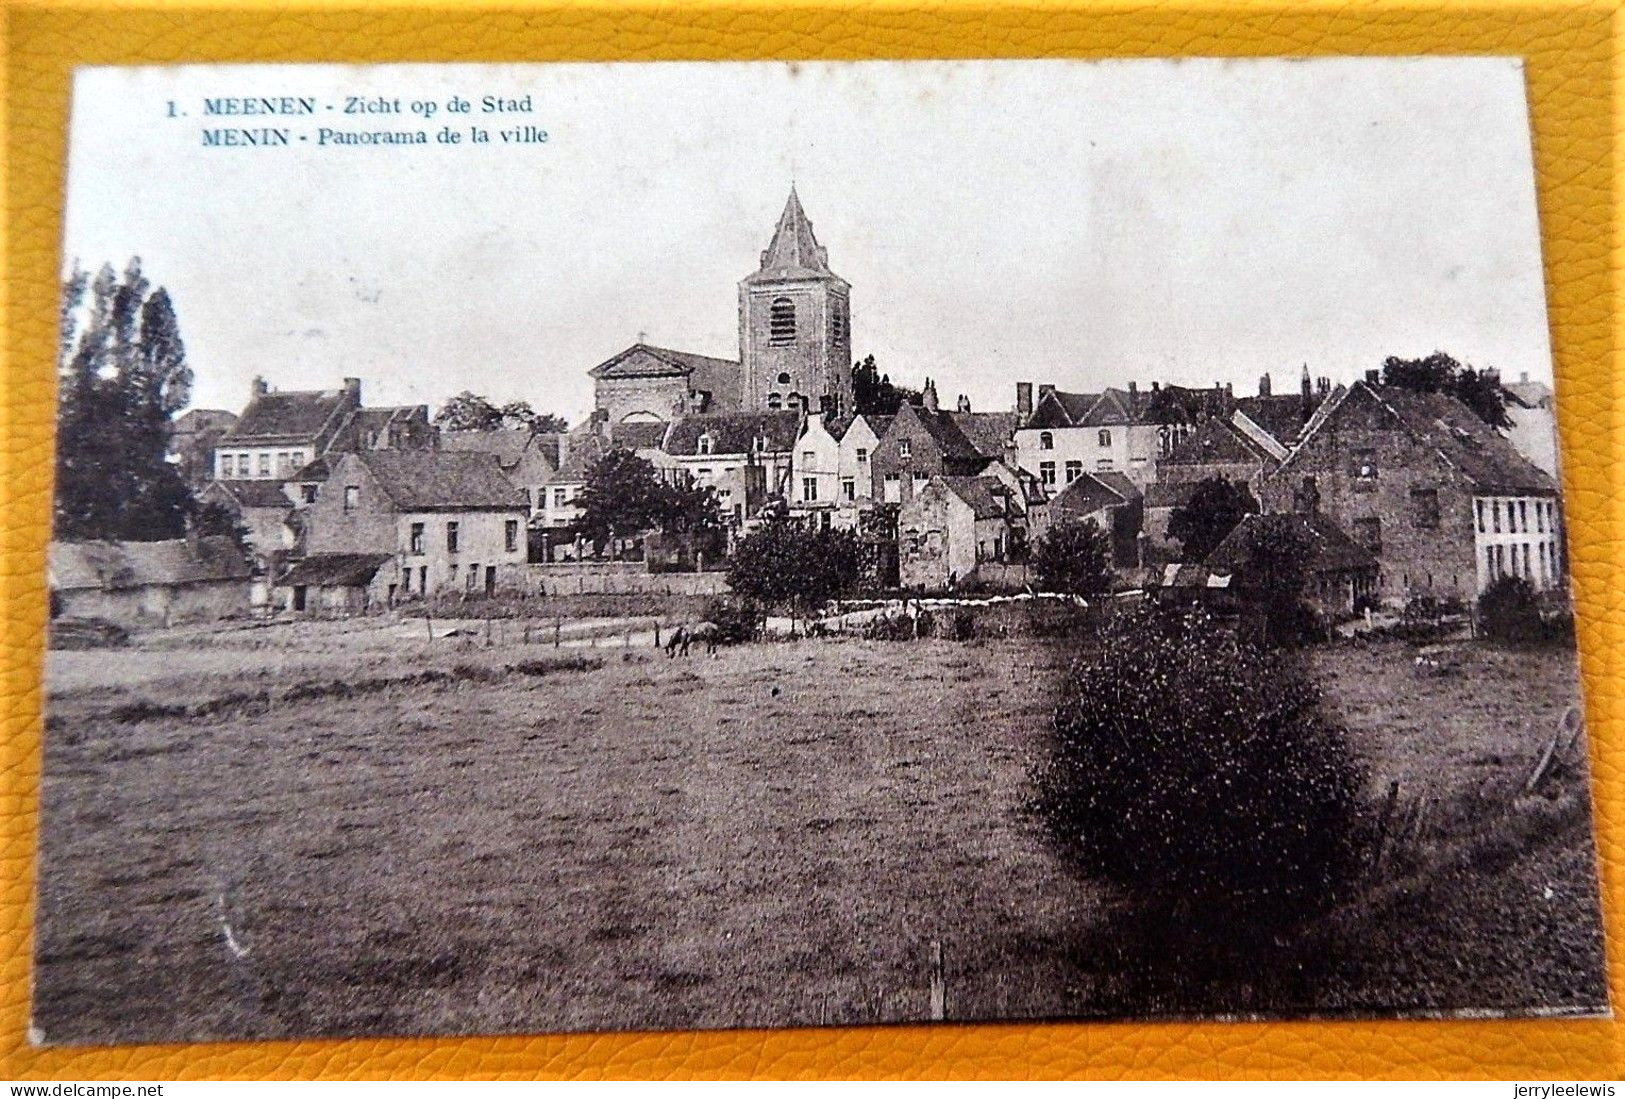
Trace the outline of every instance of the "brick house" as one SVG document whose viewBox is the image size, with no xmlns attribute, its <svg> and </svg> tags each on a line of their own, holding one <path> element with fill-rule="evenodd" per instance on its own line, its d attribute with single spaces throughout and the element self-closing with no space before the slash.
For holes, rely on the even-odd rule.
<svg viewBox="0 0 1625 1099">
<path fill-rule="evenodd" d="M 1125 474 L 1116 472 L 1103 472 L 1096 474 L 1083 473 L 1050 499 L 1047 511 L 1048 525 L 1070 522 L 1093 521 L 1110 538 L 1111 562 L 1116 568 L 1133 568 L 1141 565 L 1140 534 L 1143 522 L 1143 494 Z"/>
<path fill-rule="evenodd" d="M 306 554 L 303 565 L 313 573 L 327 568 L 321 559 L 339 555 L 388 555 L 389 560 L 367 579 L 363 605 L 387 604 L 406 597 L 455 592 L 493 592 L 518 582 L 518 569 L 527 560 L 526 523 L 530 509 L 522 491 L 503 473 L 495 455 L 480 452 L 379 450 L 337 456 L 327 483 L 306 512 Z M 285 575 L 278 586 L 292 610 L 307 609 L 309 595 Z"/>
<path fill-rule="evenodd" d="M 1500 575 L 1519 574 L 1541 589 L 1560 587 L 1567 581 L 1559 490 L 1552 477 L 1523 458 L 1509 442 L 1454 398 L 1379 385 L 1369 378 L 1325 400 L 1306 427 L 1301 441 L 1261 486 L 1266 512 L 1323 513 L 1381 563 L 1378 596 L 1394 605 L 1420 595 L 1471 600 Z"/>
<path fill-rule="evenodd" d="M 898 523 L 899 580 L 903 587 L 936 591 L 951 590 L 976 579 L 980 565 L 1006 562 L 1012 506 L 1006 486 L 996 477 L 933 476 L 901 506 Z"/>
<path fill-rule="evenodd" d="M 547 491 L 558 471 L 559 435 L 537 434 L 521 428 L 480 431 L 441 432 L 440 449 L 449 452 L 484 453 L 494 456 L 505 475 L 524 492 L 531 509 L 532 518 L 545 512 Z"/>
<path fill-rule="evenodd" d="M 673 464 L 677 475 L 716 489 L 719 505 L 730 528 L 736 532 L 757 515 L 769 498 L 789 498 L 793 451 L 801 431 L 802 413 L 789 411 L 686 416 L 672 423 L 664 438 L 663 450 Z"/>
<path fill-rule="evenodd" d="M 255 607 L 267 605 L 270 598 L 270 583 L 288 557 L 300 549 L 297 528 L 288 522 L 296 508 L 297 498 L 291 490 L 291 483 L 272 480 L 232 480 L 210 481 L 198 495 L 199 503 L 220 505 L 245 529 L 255 578 L 250 600 Z"/>
<path fill-rule="evenodd" d="M 1380 564 L 1367 549 L 1358 545 L 1324 513 L 1297 514 L 1247 515 L 1210 554 L 1204 563 L 1210 573 L 1233 575 L 1232 591 L 1243 591 L 1259 582 L 1250 573 L 1250 544 L 1255 532 L 1274 524 L 1291 527 L 1310 549 L 1303 563 L 1307 577 L 1305 596 L 1323 612 L 1346 613 L 1355 611 L 1376 594 Z"/>
<path fill-rule="evenodd" d="M 963 477 L 979 475 L 990 462 L 1005 459 L 1016 424 L 1014 413 L 973 413 L 964 408 L 952 413 L 938 410 L 934 385 L 927 379 L 923 405 L 902 404 L 884 434 L 877 442 L 870 461 L 871 493 L 877 504 L 905 504 L 934 476 Z"/>
<path fill-rule="evenodd" d="M 127 627 L 164 627 L 191 622 L 214 621 L 244 613 L 249 609 L 250 567 L 231 538 L 212 536 L 149 542 L 88 541 L 84 542 L 52 541 L 48 546 L 47 577 L 52 618 L 98 618 Z"/>
<path fill-rule="evenodd" d="M 341 389 L 313 391 L 272 391 L 262 377 L 253 379 L 250 400 L 235 425 L 218 440 L 215 450 L 215 476 L 219 479 L 285 479 L 317 457 L 327 452 L 361 402 L 361 384 L 358 378 L 346 378 Z"/>
</svg>

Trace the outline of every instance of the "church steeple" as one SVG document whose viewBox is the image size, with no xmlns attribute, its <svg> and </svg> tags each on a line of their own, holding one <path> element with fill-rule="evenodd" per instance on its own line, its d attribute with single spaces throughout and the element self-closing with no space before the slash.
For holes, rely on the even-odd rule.
<svg viewBox="0 0 1625 1099">
<path fill-rule="evenodd" d="M 769 246 L 761 255 L 761 273 L 779 277 L 798 275 L 829 274 L 827 251 L 817 243 L 810 220 L 806 216 L 793 183 Z"/>
<path fill-rule="evenodd" d="M 849 285 L 831 271 L 826 250 L 818 242 L 793 184 L 768 246 L 760 255 L 760 268 L 745 277 L 739 285 L 740 346 L 746 408 L 757 410 L 826 410 L 839 414 L 852 408 Z"/>
</svg>

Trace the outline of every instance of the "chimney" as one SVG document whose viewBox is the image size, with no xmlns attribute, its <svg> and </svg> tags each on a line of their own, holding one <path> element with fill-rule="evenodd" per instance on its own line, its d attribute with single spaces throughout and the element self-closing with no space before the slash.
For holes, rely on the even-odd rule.
<svg viewBox="0 0 1625 1099">
<path fill-rule="evenodd" d="M 938 411 L 938 397 L 935 384 L 931 379 L 927 377 L 922 394 L 922 405 L 927 411 L 934 412 Z"/>
<path fill-rule="evenodd" d="M 269 391 L 269 386 L 263 376 L 257 375 L 252 379 L 251 386 L 251 400 L 266 395 Z"/>
<path fill-rule="evenodd" d="M 1529 380 L 1529 376 L 1527 371 L 1520 371 L 1519 382 L 1522 384 L 1526 384 Z"/>
<path fill-rule="evenodd" d="M 1154 395 L 1160 392 L 1160 382 L 1154 379 L 1151 385 L 1151 391 Z"/>
<path fill-rule="evenodd" d="M 344 391 L 354 399 L 359 406 L 361 397 L 361 379 L 352 377 L 347 377 L 343 379 L 343 385 Z"/>
<path fill-rule="evenodd" d="M 1324 397 L 1330 393 L 1331 385 L 1329 377 L 1321 376 L 1316 380 L 1316 391 L 1318 396 Z"/>
<path fill-rule="evenodd" d="M 1033 382 L 1016 382 L 1016 399 L 1015 410 L 1019 418 L 1023 421 L 1030 417 L 1033 411 Z"/>
<path fill-rule="evenodd" d="M 1128 381 L 1127 388 L 1131 399 L 1137 396 L 1137 381 L 1132 379 Z"/>
<path fill-rule="evenodd" d="M 1377 369 L 1369 369 L 1365 371 L 1364 379 L 1367 384 L 1372 385 L 1378 385 L 1380 380 L 1380 371 Z"/>
<path fill-rule="evenodd" d="M 968 395 L 960 394 L 957 399 L 957 411 L 961 413 L 971 413 L 971 403 Z"/>
<path fill-rule="evenodd" d="M 1258 392 L 1258 396 L 1263 397 L 1267 397 L 1271 396 L 1271 376 L 1267 371 L 1259 378 Z"/>
<path fill-rule="evenodd" d="M 1312 414 L 1313 408 L 1313 396 L 1312 381 L 1306 364 L 1304 364 L 1301 377 L 1301 398 L 1300 417 L 1306 423 Z"/>
</svg>

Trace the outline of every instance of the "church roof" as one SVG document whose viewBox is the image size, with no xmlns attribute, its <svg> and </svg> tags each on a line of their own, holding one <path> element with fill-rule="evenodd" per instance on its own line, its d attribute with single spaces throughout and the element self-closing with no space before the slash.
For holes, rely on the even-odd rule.
<svg viewBox="0 0 1625 1099">
<path fill-rule="evenodd" d="M 798 411 L 768 411 L 683 416 L 674 421 L 666 435 L 664 448 L 667 453 L 676 456 L 701 456 L 700 439 L 708 435 L 710 439 L 709 454 L 718 455 L 753 453 L 757 439 L 766 439 L 765 452 L 786 452 L 793 449 L 801 420 Z"/>
<path fill-rule="evenodd" d="M 786 205 L 779 219 L 769 246 L 761 255 L 760 270 L 747 277 L 746 282 L 774 281 L 797 278 L 835 278 L 828 265 L 827 252 L 817 241 L 810 221 L 803 210 L 793 184 Z"/>
</svg>

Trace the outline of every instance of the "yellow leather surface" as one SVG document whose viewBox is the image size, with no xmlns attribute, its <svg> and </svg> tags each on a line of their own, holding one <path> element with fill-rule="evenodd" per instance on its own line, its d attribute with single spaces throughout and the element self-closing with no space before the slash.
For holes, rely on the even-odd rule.
<svg viewBox="0 0 1625 1099">
<path fill-rule="evenodd" d="M 1616 159 L 1621 63 L 1618 3 L 1481 4 L 1471 11 L 1386 2 L 1118 5 L 819 1 L 772 5 L 734 0 L 637 6 L 565 2 L 481 11 L 444 2 L 318 7 L 260 2 L 168 4 L 145 12 L 95 1 L 5 5 L 5 361 L 0 396 L 0 580 L 6 628 L 0 658 L 0 1078 L 789 1076 L 1404 1077 L 1619 1078 L 1625 1070 L 1625 1023 L 1597 1021 L 972 1026 L 398 1041 L 319 1042 L 36 1051 L 26 1041 L 40 724 L 38 690 L 46 606 L 42 564 L 49 519 L 56 279 L 70 71 L 75 65 L 240 61 L 445 61 L 1395 54 L 1511 54 L 1527 58 L 1572 539 L 1615 1003 L 1625 996 L 1625 585 L 1618 396 L 1620 238 Z"/>
</svg>

